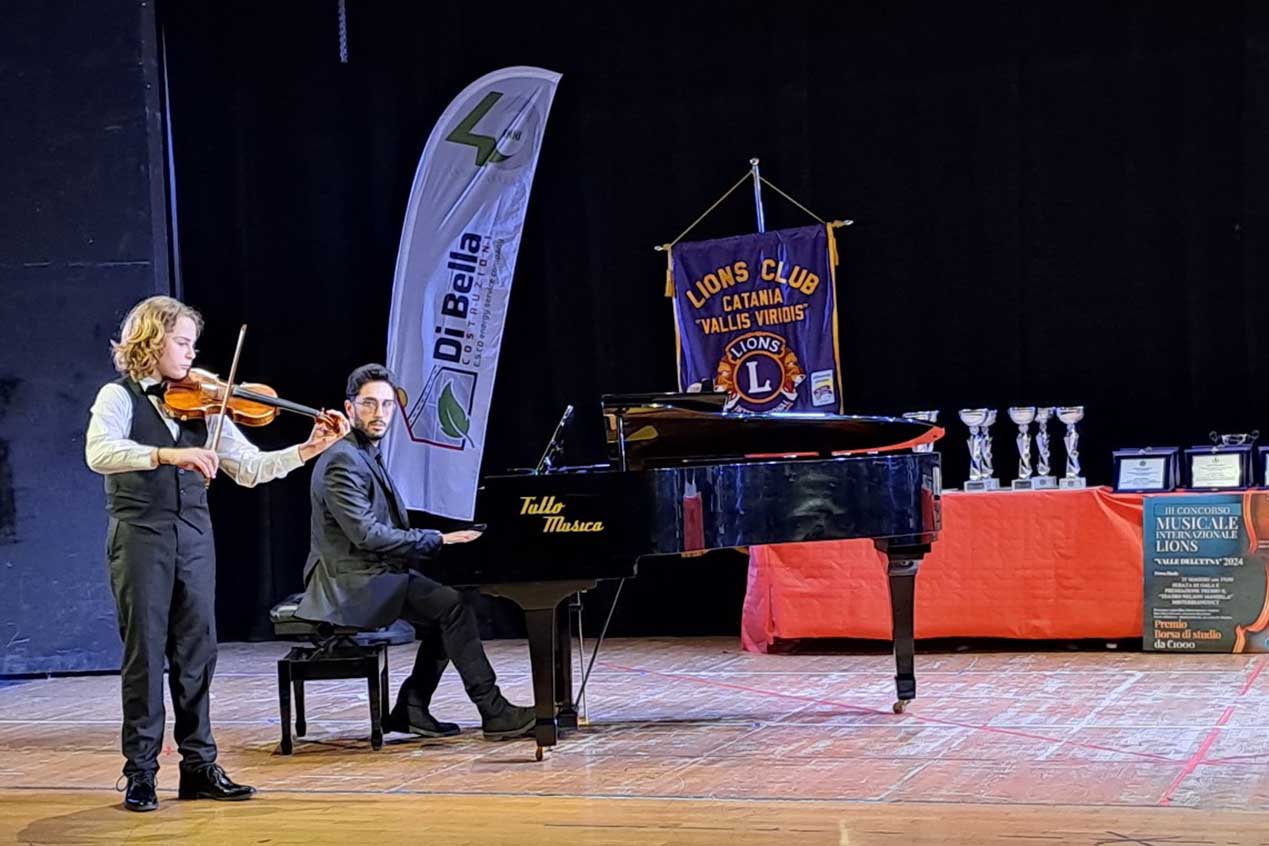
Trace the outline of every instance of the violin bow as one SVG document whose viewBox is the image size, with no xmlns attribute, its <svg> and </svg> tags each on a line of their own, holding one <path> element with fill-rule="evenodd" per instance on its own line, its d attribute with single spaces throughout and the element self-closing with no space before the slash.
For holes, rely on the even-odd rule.
<svg viewBox="0 0 1269 846">
<path fill-rule="evenodd" d="M 247 327 L 244 323 L 240 328 L 239 334 L 234 354 L 226 383 L 226 388 L 220 406 L 211 448 L 213 452 L 218 452 L 223 432 L 228 403 L 233 393 L 233 388 L 244 342 Z M 210 478 L 206 481 L 210 486 Z"/>
</svg>

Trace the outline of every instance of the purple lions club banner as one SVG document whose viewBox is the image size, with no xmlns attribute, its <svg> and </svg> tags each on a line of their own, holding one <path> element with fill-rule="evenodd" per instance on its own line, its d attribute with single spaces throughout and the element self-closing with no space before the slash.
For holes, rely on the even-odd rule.
<svg viewBox="0 0 1269 846">
<path fill-rule="evenodd" d="M 458 519 L 472 519 L 490 403 L 519 244 L 544 129 L 560 74 L 538 68 L 512 67 L 488 74 L 467 87 L 448 107 L 429 136 L 414 177 L 397 258 L 389 326 L 387 364 L 397 377 L 404 426 L 392 431 L 385 443 L 386 460 L 408 507 Z"/>
<path fill-rule="evenodd" d="M 673 296 L 678 346 L 680 390 L 711 379 L 715 389 L 727 392 L 726 410 L 760 412 L 808 411 L 840 412 L 842 403 L 834 281 L 836 249 L 830 226 L 812 226 L 698 242 L 681 242 L 671 248 L 671 276 L 666 296 Z"/>
</svg>

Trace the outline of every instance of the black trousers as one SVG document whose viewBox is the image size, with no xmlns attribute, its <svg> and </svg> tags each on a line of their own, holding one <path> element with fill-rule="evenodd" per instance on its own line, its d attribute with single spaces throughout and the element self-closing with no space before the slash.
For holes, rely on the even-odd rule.
<svg viewBox="0 0 1269 846">
<path fill-rule="evenodd" d="M 163 678 L 165 658 L 169 667 L 168 680 L 175 718 L 174 736 L 185 768 L 215 761 L 217 754 L 209 719 L 209 693 L 216 662 L 214 543 L 209 525 L 202 532 L 179 520 L 157 529 L 110 520 L 107 551 L 123 649 L 121 676 L 123 711 L 122 744 L 125 775 L 157 771 L 164 730 Z"/>
<path fill-rule="evenodd" d="M 463 682 L 468 695 L 484 717 L 497 715 L 507 705 L 496 685 L 496 677 L 484 651 L 475 614 L 458 591 L 417 573 L 410 573 L 402 617 L 414 626 L 420 642 L 412 672 L 400 689 L 393 715 L 417 723 L 427 711 L 433 694 L 445 669 L 452 660 Z"/>
</svg>

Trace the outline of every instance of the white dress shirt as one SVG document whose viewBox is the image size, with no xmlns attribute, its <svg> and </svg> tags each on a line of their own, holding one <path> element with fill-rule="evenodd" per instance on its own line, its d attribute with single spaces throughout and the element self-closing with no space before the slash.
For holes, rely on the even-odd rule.
<svg viewBox="0 0 1269 846">
<path fill-rule="evenodd" d="M 158 447 L 138 443 L 129 438 L 132 424 L 133 406 L 132 396 L 124 386 L 111 382 L 101 387 L 93 404 L 86 437 L 85 456 L 89 468 L 98 473 L 105 474 L 152 470 L 158 467 Z M 218 452 L 221 467 L 239 486 L 250 487 L 284 476 L 304 463 L 300 456 L 298 446 L 276 451 L 262 451 L 249 442 L 232 420 L 226 418 Z M 167 414 L 156 397 L 147 395 L 147 399 L 158 411 L 175 440 L 179 431 L 178 423 Z M 218 415 L 209 415 L 206 419 L 208 431 L 206 448 L 210 448 Z M 158 383 L 158 379 L 146 378 L 139 383 L 143 389 Z"/>
</svg>

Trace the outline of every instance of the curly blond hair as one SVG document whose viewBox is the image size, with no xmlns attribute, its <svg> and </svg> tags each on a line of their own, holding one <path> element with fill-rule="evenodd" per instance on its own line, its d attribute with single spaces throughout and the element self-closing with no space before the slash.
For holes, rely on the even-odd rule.
<svg viewBox="0 0 1269 846">
<path fill-rule="evenodd" d="M 115 369 L 121 374 L 138 381 L 153 373 L 164 350 L 167 333 L 171 331 L 180 317 L 187 317 L 193 321 L 197 332 L 201 334 L 204 320 L 198 311 L 173 298 L 165 296 L 152 296 L 135 305 L 122 322 L 119 341 L 110 341 Z"/>
</svg>

